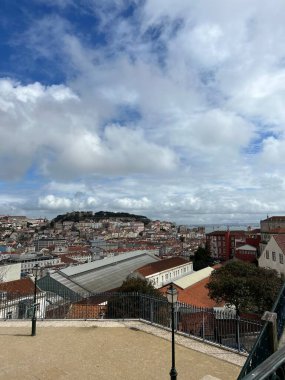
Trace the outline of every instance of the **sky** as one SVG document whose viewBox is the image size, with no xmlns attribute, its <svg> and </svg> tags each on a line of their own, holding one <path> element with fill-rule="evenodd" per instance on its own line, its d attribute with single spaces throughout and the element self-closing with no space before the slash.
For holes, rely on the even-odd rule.
<svg viewBox="0 0 285 380">
<path fill-rule="evenodd" d="M 0 214 L 50 218 L 69 211 L 80 210 L 101 211 L 122 211 L 144 215 L 152 219 L 170 220 L 180 224 L 245 223 L 257 222 L 269 215 L 285 215 L 285 42 L 285 2 L 281 0 L 210 0 L 0 0 Z"/>
</svg>

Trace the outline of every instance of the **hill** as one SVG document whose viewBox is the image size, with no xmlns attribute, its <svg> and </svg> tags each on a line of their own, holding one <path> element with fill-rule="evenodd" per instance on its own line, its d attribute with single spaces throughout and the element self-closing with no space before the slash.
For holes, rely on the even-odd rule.
<svg viewBox="0 0 285 380">
<path fill-rule="evenodd" d="M 61 215 L 59 215 L 53 219 L 50 224 L 53 225 L 54 223 L 68 221 L 78 222 L 83 221 L 94 221 L 98 222 L 102 220 L 118 220 L 127 222 L 130 221 L 139 221 L 145 223 L 143 224 L 148 224 L 151 220 L 144 216 L 126 213 L 127 212 L 117 212 L 101 211 L 94 213 L 91 211 L 75 211 Z"/>
</svg>

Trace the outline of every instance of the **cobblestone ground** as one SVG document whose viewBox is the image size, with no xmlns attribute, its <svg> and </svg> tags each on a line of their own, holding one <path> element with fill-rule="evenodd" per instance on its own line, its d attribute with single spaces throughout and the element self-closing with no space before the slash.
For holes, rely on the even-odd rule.
<svg viewBox="0 0 285 380">
<path fill-rule="evenodd" d="M 138 322 L 123 323 L 101 322 L 50 322 L 46 321 L 37 323 L 37 336 L 30 337 L 31 327 L 29 322 L 13 322 L 0 322 L 0 330 L 2 349 L 0 354 L 1 366 L 0 379 L 10 380 L 19 379 L 23 380 L 46 379 L 72 379 L 124 380 L 169 379 L 169 372 L 171 365 L 171 345 L 169 332 Z M 215 347 L 206 345 L 188 338 L 176 336 L 176 368 L 178 372 L 178 379 L 208 380 L 221 379 L 227 380 L 236 379 L 245 358 L 230 352 L 226 352 Z"/>
</svg>

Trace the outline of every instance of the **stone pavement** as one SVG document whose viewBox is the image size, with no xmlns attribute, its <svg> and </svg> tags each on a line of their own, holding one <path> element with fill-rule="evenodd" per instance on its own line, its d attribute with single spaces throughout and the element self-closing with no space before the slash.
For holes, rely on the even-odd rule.
<svg viewBox="0 0 285 380">
<path fill-rule="evenodd" d="M 150 379 L 169 379 L 169 372 L 171 365 L 171 337 L 169 332 L 141 322 L 118 322 L 99 320 L 101 321 L 37 321 L 37 337 L 30 337 L 31 323 L 27 321 L 6 321 L 0 323 L 0 330 L 2 349 L 0 354 L 1 366 L 0 379 L 10 380 L 56 379 L 76 379 L 121 380 L 135 379 L 139 380 Z M 218 347 L 210 346 L 189 338 L 176 335 L 176 365 L 179 380 L 187 379 L 200 380 L 227 380 L 236 379 L 245 358 L 232 352 L 222 350 Z"/>
</svg>

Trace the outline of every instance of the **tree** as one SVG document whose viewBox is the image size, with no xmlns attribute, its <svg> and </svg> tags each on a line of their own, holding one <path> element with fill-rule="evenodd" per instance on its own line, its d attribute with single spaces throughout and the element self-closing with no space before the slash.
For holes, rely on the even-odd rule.
<svg viewBox="0 0 285 380">
<path fill-rule="evenodd" d="M 145 279 L 137 278 L 133 278 L 129 277 L 131 278 L 126 279 L 118 290 L 118 292 L 123 293 L 131 293 L 136 292 L 142 294 L 147 294 L 151 296 L 157 297 L 161 297 L 162 295 L 159 290 L 155 288 L 151 282 Z"/>
<path fill-rule="evenodd" d="M 270 269 L 260 268 L 254 265 L 240 261 L 231 261 L 224 266 L 212 272 L 207 288 L 209 289 L 209 296 L 218 303 L 223 301 L 227 304 L 235 306 L 238 314 L 241 312 L 252 312 L 261 313 L 267 310 L 270 310 L 282 285 L 282 281 L 278 276 L 276 271 Z"/>
<path fill-rule="evenodd" d="M 194 271 L 197 271 L 206 267 L 213 264 L 213 260 L 212 259 L 209 255 L 205 248 L 201 247 L 199 247 L 196 251 L 194 255 L 193 263 L 193 267 Z"/>
<path fill-rule="evenodd" d="M 108 301 L 108 318 L 142 318 L 150 320 L 152 319 L 153 307 L 153 303 L 156 303 L 156 316 L 161 319 L 161 316 L 164 316 L 167 309 L 167 299 L 147 280 L 139 278 L 130 278 L 125 280 L 119 289 L 117 294 Z"/>
</svg>

